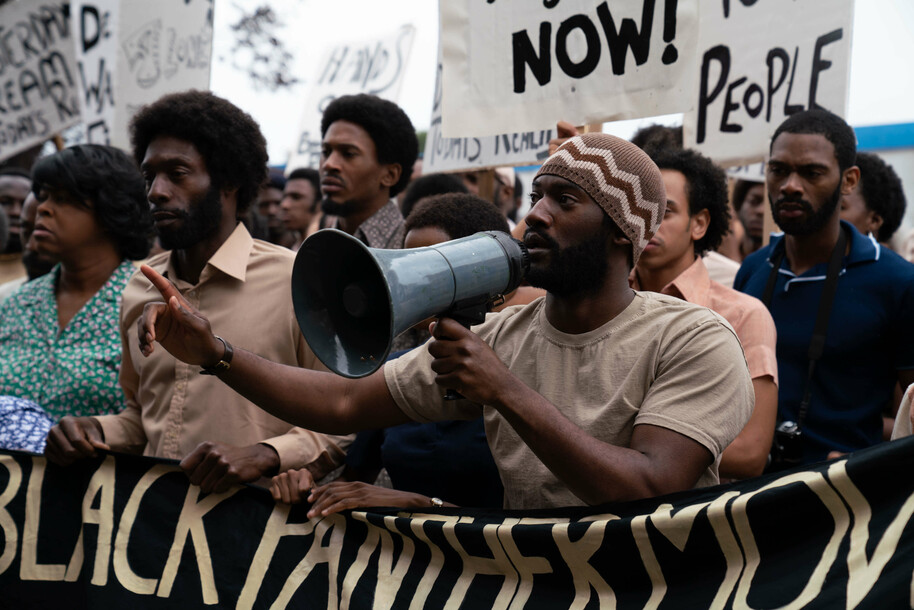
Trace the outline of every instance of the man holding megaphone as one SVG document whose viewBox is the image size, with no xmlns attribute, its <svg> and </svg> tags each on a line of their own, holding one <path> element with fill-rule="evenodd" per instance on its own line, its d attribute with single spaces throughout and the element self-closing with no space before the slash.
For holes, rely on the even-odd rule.
<svg viewBox="0 0 914 610">
<path fill-rule="evenodd" d="M 335 433 L 390 426 L 409 421 L 485 417 L 487 437 L 505 487 L 505 508 L 527 509 L 631 500 L 717 483 L 719 456 L 748 420 L 753 406 L 752 386 L 740 344 L 729 325 L 713 312 L 670 297 L 630 289 L 629 272 L 660 223 L 667 203 L 660 171 L 638 147 L 611 135 L 592 133 L 570 139 L 544 163 L 534 180 L 524 242 L 530 253 L 529 283 L 546 289 L 547 295 L 526 306 L 512 307 L 491 315 L 472 331 L 446 317 L 433 324 L 433 340 L 366 377 L 354 379 L 276 364 L 236 347 L 230 366 L 218 374 L 221 380 L 270 413 L 310 429 Z M 208 321 L 190 307 L 164 278 L 147 267 L 142 268 L 166 301 L 148 305 L 138 326 L 141 349 L 148 356 L 157 342 L 182 361 L 206 367 L 225 360 L 227 346 L 214 336 Z M 465 400 L 444 401 L 442 389 L 458 390 Z"/>
</svg>

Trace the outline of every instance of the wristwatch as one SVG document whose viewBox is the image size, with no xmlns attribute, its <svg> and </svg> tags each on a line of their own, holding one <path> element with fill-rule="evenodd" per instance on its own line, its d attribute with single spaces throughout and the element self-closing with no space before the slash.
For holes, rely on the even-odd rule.
<svg viewBox="0 0 914 610">
<path fill-rule="evenodd" d="M 233 353 L 233 349 L 230 343 L 219 336 L 214 336 L 224 345 L 224 352 L 221 359 L 218 362 L 211 366 L 202 368 L 199 374 L 206 375 L 216 375 L 230 369 Z"/>
</svg>

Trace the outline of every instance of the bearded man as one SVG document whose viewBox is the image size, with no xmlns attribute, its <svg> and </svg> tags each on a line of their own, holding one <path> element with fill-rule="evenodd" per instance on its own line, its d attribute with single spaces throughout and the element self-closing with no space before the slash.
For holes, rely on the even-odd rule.
<svg viewBox="0 0 914 610">
<path fill-rule="evenodd" d="M 659 225 L 666 202 L 662 178 L 655 164 L 636 146 L 607 134 L 589 134 L 569 139 L 539 170 L 533 186 L 525 240 L 530 256 L 529 282 L 548 293 L 527 305 L 506 308 L 470 331 L 452 319 L 437 320 L 429 343 L 385 364 L 377 373 L 358 379 L 278 365 L 251 351 L 236 349 L 232 367 L 218 373 L 219 380 L 274 414 L 303 426 L 335 433 L 397 425 L 412 420 L 470 419 L 484 415 L 487 438 L 505 489 L 505 508 L 527 509 L 631 500 L 717 483 L 719 457 L 749 419 L 753 400 L 752 387 L 740 344 L 731 328 L 712 311 L 669 296 L 631 290 L 627 281 L 632 268 Z M 148 307 L 138 328 L 143 353 L 153 357 L 166 350 L 190 364 L 211 366 L 224 350 L 202 314 L 153 269 L 142 267 L 166 301 Z M 310 516 L 324 515 L 352 506 L 336 500 L 328 487 L 309 487 Z M 466 400 L 447 401 L 442 397 L 446 388 L 457 390 Z"/>
<path fill-rule="evenodd" d="M 767 189 L 774 220 L 785 233 L 773 236 L 770 244 L 745 259 L 733 287 L 767 303 L 777 328 L 777 364 L 779 375 L 777 454 L 788 455 L 784 465 L 820 461 L 833 452 L 848 452 L 879 443 L 893 422 L 883 420 L 882 411 L 891 404 L 896 381 L 905 389 L 914 378 L 914 266 L 840 218 L 840 199 L 855 189 L 859 179 L 854 131 L 843 119 L 825 110 L 817 109 L 791 115 L 778 127 L 772 139 L 766 173 Z"/>
<path fill-rule="evenodd" d="M 133 152 L 143 174 L 159 240 L 168 251 L 153 257 L 147 263 L 161 273 L 189 303 L 207 315 L 228 346 L 237 341 L 276 361 L 307 368 L 322 367 L 302 337 L 294 315 L 289 286 L 294 256 L 289 250 L 252 238 L 239 219 L 249 210 L 267 176 L 266 143 L 256 122 L 239 108 L 209 92 L 191 91 L 168 95 L 141 109 L 130 124 Z M 121 325 L 123 356 L 120 378 L 127 404 L 120 414 L 100 417 L 64 418 L 50 431 L 48 443 L 48 457 L 62 464 L 93 455 L 98 447 L 180 460 L 191 481 L 206 491 L 222 491 L 237 483 L 252 482 L 287 469 L 307 467 L 318 478 L 331 471 L 342 458 L 346 439 L 330 437 L 294 427 L 266 413 L 216 380 L 213 374 L 230 365 L 233 352 L 226 346 L 216 366 L 200 371 L 160 351 L 153 359 L 141 357 L 135 327 L 147 303 L 158 298 L 158 293 L 142 274 L 134 275 L 123 293 Z"/>
</svg>

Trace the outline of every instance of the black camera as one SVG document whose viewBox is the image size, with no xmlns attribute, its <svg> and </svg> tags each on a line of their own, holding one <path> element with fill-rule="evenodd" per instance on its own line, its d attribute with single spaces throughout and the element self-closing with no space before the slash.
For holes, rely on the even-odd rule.
<svg viewBox="0 0 914 610">
<path fill-rule="evenodd" d="M 768 470 L 773 471 L 782 470 L 802 463 L 802 432 L 798 424 L 792 421 L 783 421 L 777 426 L 772 447 L 770 464 Z"/>
</svg>

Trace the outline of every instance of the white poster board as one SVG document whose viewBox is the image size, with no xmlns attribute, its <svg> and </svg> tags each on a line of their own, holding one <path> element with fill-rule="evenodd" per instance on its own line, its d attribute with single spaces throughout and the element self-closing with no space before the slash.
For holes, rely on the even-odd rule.
<svg viewBox="0 0 914 610">
<path fill-rule="evenodd" d="M 287 173 L 299 168 L 317 168 L 320 160 L 321 144 L 320 124 L 324 109 L 331 102 L 339 96 L 366 93 L 397 102 L 409 54 L 415 34 L 415 28 L 411 25 L 404 25 L 375 39 L 342 43 L 325 50 L 314 76 L 308 83 L 309 94 L 304 104 L 293 151 L 286 165 Z"/>
<path fill-rule="evenodd" d="M 81 120 L 77 69 L 72 24 L 69 11 L 69 1 L 49 2 L 19 0 L 5 3 L 0 9 L 0 124 L 0 161 L 44 141 Z"/>
<path fill-rule="evenodd" d="M 848 92 L 854 0 L 767 0 L 763 2 L 747 2 L 743 0 L 701 2 L 699 54 L 693 110 L 684 116 L 684 142 L 687 147 L 694 147 L 724 166 L 753 163 L 765 159 L 771 134 L 788 115 L 812 107 L 823 107 L 841 116 L 846 114 Z"/>
<path fill-rule="evenodd" d="M 563 119 L 578 125 L 688 111 L 697 43 L 697 0 L 489 0 L 443 0 L 439 2 L 444 89 L 442 129 L 446 137 L 480 136 L 535 129 Z"/>
<path fill-rule="evenodd" d="M 442 68 L 440 61 L 438 66 L 432 115 L 423 153 L 423 173 L 451 172 L 505 166 L 540 164 L 548 157 L 549 140 L 555 137 L 554 127 L 520 133 L 502 134 L 495 136 L 452 138 L 445 138 L 441 132 Z"/>
<path fill-rule="evenodd" d="M 83 122 L 76 133 L 68 133 L 68 144 L 82 143 L 101 144 L 111 144 L 111 135 L 114 129 L 116 88 L 115 73 L 117 60 L 118 40 L 117 32 L 119 7 L 119 0 L 71 0 L 71 13 L 77 35 L 77 57 L 81 95 Z"/>
<path fill-rule="evenodd" d="M 121 0 L 118 19 L 117 88 L 117 102 L 111 144 L 129 149 L 128 123 L 130 119 L 140 107 L 153 102 L 165 94 L 193 89 L 208 90 L 211 60 L 213 0 Z"/>
</svg>

